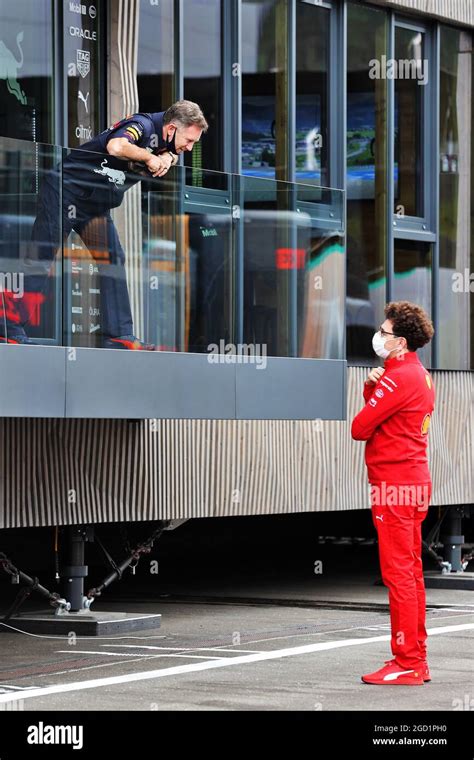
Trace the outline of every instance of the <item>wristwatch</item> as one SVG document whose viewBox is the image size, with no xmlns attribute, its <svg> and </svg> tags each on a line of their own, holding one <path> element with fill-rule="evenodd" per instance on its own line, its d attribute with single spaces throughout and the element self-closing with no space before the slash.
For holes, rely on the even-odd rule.
<svg viewBox="0 0 474 760">
<path fill-rule="evenodd" d="M 171 156 L 172 162 L 172 166 L 176 165 L 178 163 L 179 159 L 178 155 L 175 154 L 170 151 L 167 151 L 170 156 Z"/>
</svg>

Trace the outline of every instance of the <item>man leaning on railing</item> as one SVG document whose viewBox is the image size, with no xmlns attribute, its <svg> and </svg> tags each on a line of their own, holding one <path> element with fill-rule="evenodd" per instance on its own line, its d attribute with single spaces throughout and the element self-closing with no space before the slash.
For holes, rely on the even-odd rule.
<svg viewBox="0 0 474 760">
<path fill-rule="evenodd" d="M 12 344 L 34 344 L 26 332 L 33 311 L 44 298 L 49 273 L 62 239 L 64 245 L 72 229 L 78 234 L 93 256 L 97 257 L 97 266 L 100 280 L 102 347 L 138 350 L 156 350 L 154 345 L 144 343 L 135 336 L 125 271 L 125 255 L 110 211 L 122 203 L 125 192 L 144 177 L 164 177 L 171 167 L 177 163 L 181 152 L 190 151 L 209 127 L 199 104 L 181 99 L 162 112 L 151 113 L 139 112 L 127 116 L 67 155 L 60 166 L 47 173 L 41 187 L 32 235 L 36 250 L 36 258 L 28 261 L 30 272 L 25 272 L 23 297 L 10 297 L 6 290 L 0 306 L 0 342 Z M 62 220 L 59 211 L 62 178 Z"/>
</svg>

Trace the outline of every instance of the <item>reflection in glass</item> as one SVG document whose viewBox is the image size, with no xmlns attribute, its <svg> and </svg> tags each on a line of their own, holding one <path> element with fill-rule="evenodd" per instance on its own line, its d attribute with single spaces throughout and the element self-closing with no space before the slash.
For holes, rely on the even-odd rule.
<svg viewBox="0 0 474 760">
<path fill-rule="evenodd" d="M 325 190 L 325 198 L 330 197 L 329 208 L 318 204 L 319 190 L 310 186 L 293 186 L 282 182 L 276 183 L 254 178 L 241 178 L 244 209 L 243 217 L 244 279 L 244 343 L 257 346 L 269 356 L 296 356 L 310 358 L 342 358 L 343 342 L 343 289 L 345 258 L 342 240 L 337 232 L 329 232 L 324 223 L 324 211 L 342 220 L 341 194 Z"/>
<path fill-rule="evenodd" d="M 60 203 L 58 190 L 48 179 L 52 167 L 60 158 L 59 149 L 28 142 L 3 138 L 0 145 L 0 267 L 1 271 L 0 294 L 0 342 L 26 342 L 30 341 L 61 343 L 59 301 L 60 297 L 61 259 L 52 270 L 51 263 L 61 246 Z"/>
<path fill-rule="evenodd" d="M 406 300 L 421 306 L 431 316 L 432 261 L 432 249 L 430 244 L 416 241 L 394 240 L 394 273 L 393 294 L 392 301 Z M 418 351 L 419 358 L 427 368 L 431 365 L 431 342 L 428 345 Z"/>
<path fill-rule="evenodd" d="M 474 283 L 469 279 L 474 269 L 474 248 L 470 244 L 472 237 L 472 205 L 474 196 L 471 191 L 470 176 L 474 162 L 472 151 L 473 128 L 472 97 L 473 77 L 472 36 L 467 32 L 448 27 L 441 27 L 440 38 L 441 67 L 440 72 L 440 188 L 439 247 L 440 268 L 439 273 L 439 290 L 441 309 L 441 318 L 438 330 L 439 367 L 449 369 L 474 369 L 474 308 L 473 297 Z"/>
<path fill-rule="evenodd" d="M 383 320 L 383 313 L 386 297 L 386 270 L 385 259 L 387 244 L 386 210 L 387 206 L 387 121 L 387 79 L 369 77 L 369 64 L 371 60 L 380 60 L 387 52 L 387 13 L 350 2 L 348 7 L 347 78 L 347 291 L 346 312 L 348 361 L 354 364 L 371 364 L 375 361 L 372 346 L 373 333 Z"/>
<path fill-rule="evenodd" d="M 329 135 L 327 127 L 328 121 L 328 67 L 330 10 L 299 1 L 296 5 L 296 165 L 296 181 L 311 182 L 324 186 L 328 185 L 328 167 Z"/>
<path fill-rule="evenodd" d="M 150 285 L 148 299 L 148 339 L 157 345 L 159 350 L 186 351 L 197 353 L 206 353 L 212 350 L 224 354 L 223 346 L 233 339 L 234 332 L 232 223 L 230 208 L 220 212 L 194 210 L 186 212 L 182 217 L 174 218 L 172 213 L 166 213 L 166 207 L 172 205 L 173 193 L 149 191 L 149 236 L 147 244 L 147 260 Z"/>
<path fill-rule="evenodd" d="M 242 5 L 242 174 L 254 176 L 285 178 L 288 164 L 287 138 L 288 130 L 287 83 L 288 58 L 287 35 L 287 0 L 243 0 Z"/>
<path fill-rule="evenodd" d="M 50 0 L 37 0 L 33 3 L 29 0 L 0 0 L 0 135 L 17 139 L 54 143 L 53 82 L 52 25 L 51 4 Z"/>
<path fill-rule="evenodd" d="M 422 151 L 422 132 L 424 81 L 423 77 L 427 75 L 424 59 L 424 35 L 419 32 L 395 26 L 395 60 L 400 62 L 395 80 L 395 188 L 394 192 L 395 206 L 394 212 L 410 216 L 423 216 L 422 177 L 423 156 Z"/>
</svg>

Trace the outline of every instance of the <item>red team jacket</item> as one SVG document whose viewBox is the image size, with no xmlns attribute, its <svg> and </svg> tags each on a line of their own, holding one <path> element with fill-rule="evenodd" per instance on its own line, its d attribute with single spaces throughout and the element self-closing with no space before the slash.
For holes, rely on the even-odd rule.
<svg viewBox="0 0 474 760">
<path fill-rule="evenodd" d="M 407 352 L 400 357 L 385 360 L 384 373 L 375 386 L 365 384 L 363 393 L 366 405 L 353 420 L 351 431 L 353 439 L 366 441 L 365 458 L 370 483 L 415 484 L 425 484 L 431 481 L 427 457 L 428 432 L 434 406 L 435 392 L 431 377 L 418 358 L 416 352 Z"/>
</svg>

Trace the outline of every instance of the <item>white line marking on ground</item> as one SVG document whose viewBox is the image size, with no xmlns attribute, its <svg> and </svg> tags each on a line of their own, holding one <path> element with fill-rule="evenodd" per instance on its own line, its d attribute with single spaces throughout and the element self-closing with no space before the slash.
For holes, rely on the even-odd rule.
<svg viewBox="0 0 474 760">
<path fill-rule="evenodd" d="M 87 654 L 104 656 L 123 657 L 149 658 L 170 657 L 181 657 L 205 659 L 205 660 L 214 659 L 219 660 L 223 658 L 208 656 L 203 656 L 188 654 L 179 654 L 175 653 L 169 654 L 160 654 L 156 655 L 133 653 L 119 653 L 102 651 L 82 650 L 75 650 L 73 654 Z M 56 650 L 56 653 L 65 653 L 72 654 L 70 650 Z"/>
<path fill-rule="evenodd" d="M 52 694 L 72 692 L 101 687 L 148 680 L 224 667 L 228 667 L 306 654 L 340 648 L 381 642 L 390 640 L 390 635 L 373 637 L 350 639 L 306 645 L 256 654 L 252 654 L 229 658 L 222 658 L 210 660 L 200 663 L 194 663 L 144 672 L 102 678 L 66 684 L 59 684 L 28 691 L 22 691 L 5 695 L 0 695 L 0 703 L 45 696 Z M 474 624 L 461 624 L 459 625 L 438 627 L 428 630 L 429 636 L 470 630 L 474 630 Z"/>
<path fill-rule="evenodd" d="M 230 649 L 224 646 L 211 648 L 212 647 L 164 647 L 145 645 L 131 645 L 109 644 L 104 644 L 103 647 L 125 648 L 159 650 L 184 652 L 211 651 L 230 653 L 235 653 L 258 654 L 262 650 L 256 650 Z"/>
<path fill-rule="evenodd" d="M 40 687 L 32 686 L 28 686 L 8 685 L 0 684 L 0 689 L 16 691 L 17 690 L 26 690 L 35 688 L 39 688 Z"/>
<path fill-rule="evenodd" d="M 456 612 L 473 614 L 473 612 L 471 609 L 463 608 L 458 608 L 454 611 Z M 450 610 L 449 606 L 445 608 L 440 608 L 435 610 L 431 610 L 431 612 L 439 612 L 450 611 Z M 454 615 L 451 617 L 455 617 L 458 615 Z"/>
<path fill-rule="evenodd" d="M 245 644 L 253 644 L 279 640 L 286 640 L 301 637 L 307 637 L 317 635 L 329 635 L 346 632 L 350 632 L 360 630 L 364 630 L 366 626 L 352 626 L 352 627 L 341 629 L 335 629 L 327 631 L 308 631 L 303 633 L 293 634 L 288 634 L 283 636 L 279 636 L 242 642 Z M 444 616 L 439 618 L 435 618 L 436 622 L 440 620 L 451 620 L 460 617 L 472 617 L 473 613 L 471 612 L 466 615 L 464 614 Z M 381 627 L 385 626 L 381 623 Z M 387 610 L 387 617 L 389 614 Z"/>
<path fill-rule="evenodd" d="M 62 671 L 57 671 L 41 674 L 35 674 L 35 678 L 49 678 L 72 673 L 76 673 L 81 671 L 100 668 L 100 669 L 104 669 L 108 667 L 116 667 L 122 665 L 126 661 L 122 660 L 120 661 L 105 662 L 87 666 L 70 668 Z M 132 659 L 127 661 L 127 665 L 132 662 L 143 662 L 143 659 Z M 154 655 L 149 655 L 149 659 L 153 659 Z"/>
</svg>

